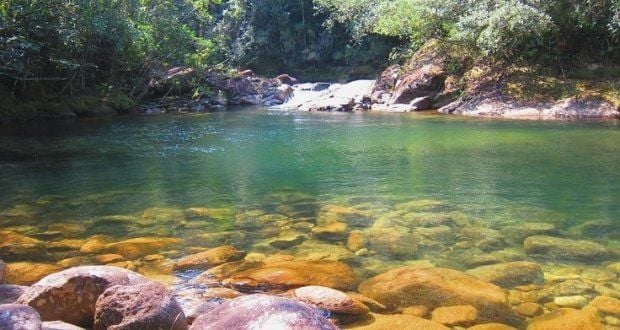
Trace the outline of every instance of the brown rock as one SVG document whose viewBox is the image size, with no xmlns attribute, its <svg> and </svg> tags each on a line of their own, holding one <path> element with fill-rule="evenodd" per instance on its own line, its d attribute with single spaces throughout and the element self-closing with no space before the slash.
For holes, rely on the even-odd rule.
<svg viewBox="0 0 620 330">
<path fill-rule="evenodd" d="M 293 290 L 293 294 L 296 299 L 303 302 L 334 313 L 358 315 L 369 313 L 369 308 L 365 305 L 346 294 L 340 291 L 325 287 L 319 286 L 306 286 Z"/>
<path fill-rule="evenodd" d="M 346 245 L 348 249 L 355 252 L 365 247 L 366 244 L 363 232 L 358 230 L 354 230 L 349 233 L 349 235 L 347 241 L 347 245 Z"/>
<path fill-rule="evenodd" d="M 95 235 L 88 238 L 80 248 L 80 252 L 86 254 L 94 254 L 99 253 L 105 250 L 106 245 L 113 242 L 112 238 L 108 236 L 104 235 Z"/>
<path fill-rule="evenodd" d="M 498 323 L 488 323 L 484 324 L 481 324 L 470 327 L 466 330 L 516 330 L 516 328 L 504 324 Z"/>
<path fill-rule="evenodd" d="M 559 329 L 566 330 L 601 330 L 604 328 L 597 314 L 597 310 L 591 307 L 587 307 L 581 310 L 570 309 L 566 308 L 558 309 L 548 314 L 536 318 L 531 321 L 527 329 L 530 330 L 555 330 Z"/>
<path fill-rule="evenodd" d="M 0 285 L 0 305 L 5 304 L 11 304 L 16 302 L 17 300 L 23 293 L 27 287 L 26 286 L 10 285 Z"/>
<path fill-rule="evenodd" d="M 26 306 L 15 304 L 5 304 L 0 306 L 0 329 L 5 330 L 41 330 L 41 320 L 38 314 L 33 308 Z"/>
<path fill-rule="evenodd" d="M 354 288 L 357 280 L 352 270 L 348 265 L 341 262 L 333 261 L 317 261 L 313 262 L 301 261 L 289 261 L 272 263 L 256 268 L 234 274 L 228 279 L 223 282 L 224 285 L 229 286 L 241 291 L 261 289 L 267 289 L 286 290 L 299 287 L 313 285 L 323 286 L 340 290 L 346 290 Z"/>
<path fill-rule="evenodd" d="M 620 300 L 612 297 L 602 296 L 598 296 L 590 302 L 590 306 L 595 307 L 599 312 L 607 314 L 611 314 L 616 316 L 620 316 Z"/>
<path fill-rule="evenodd" d="M 48 256 L 44 242 L 13 231 L 4 230 L 0 230 L 0 255 L 2 255 L 5 260 L 41 260 L 41 256 Z"/>
<path fill-rule="evenodd" d="M 410 74 L 404 76 L 400 82 L 395 87 L 394 92 L 390 103 L 395 104 L 409 104 L 413 99 L 424 96 L 429 96 L 434 97 L 442 88 L 447 75 L 443 67 L 435 64 L 428 64 L 414 71 Z"/>
<path fill-rule="evenodd" d="M 506 292 L 493 284 L 482 281 L 474 277 L 455 270 L 431 267 L 400 267 L 376 276 L 362 283 L 358 289 L 361 293 L 384 304 L 388 308 L 393 310 L 402 307 L 406 307 L 414 305 L 424 305 L 430 308 L 459 305 L 472 305 L 479 310 L 481 320 L 501 321 L 516 324 L 520 322 L 509 307 Z"/>
<path fill-rule="evenodd" d="M 388 315 L 378 314 L 371 314 L 366 318 L 355 323 L 349 324 L 346 328 L 366 330 L 392 330 L 396 329 L 411 330 L 417 330 L 421 329 L 428 330 L 448 330 L 449 328 L 436 322 L 424 319 L 413 315 L 395 314 Z"/>
<path fill-rule="evenodd" d="M 235 290 L 230 289 L 221 287 L 215 287 L 213 288 L 209 288 L 202 292 L 202 298 L 209 300 L 212 299 L 233 299 L 238 297 L 242 295 L 241 293 Z"/>
<path fill-rule="evenodd" d="M 342 222 L 331 222 L 331 223 L 319 225 L 315 227 L 311 231 L 312 235 L 319 239 L 330 241 L 340 241 L 344 240 L 347 236 L 347 225 Z"/>
<path fill-rule="evenodd" d="M 240 261 L 230 262 L 211 268 L 204 272 L 199 275 L 192 280 L 192 284 L 205 285 L 215 284 L 219 284 L 223 280 L 231 276 L 236 273 L 260 267 L 264 265 L 265 263 L 261 261 L 252 261 L 242 260 Z"/>
<path fill-rule="evenodd" d="M 178 238 L 158 237 L 141 237 L 126 240 L 114 243 L 107 244 L 105 247 L 105 251 L 112 253 L 121 255 L 128 259 L 134 259 L 159 252 L 162 249 L 167 248 L 173 245 L 181 243 L 182 240 Z"/>
<path fill-rule="evenodd" d="M 95 310 L 95 304 L 98 297 L 109 287 L 115 285 L 132 285 L 147 281 L 143 276 L 124 269 L 107 266 L 83 266 L 69 269 L 47 276 L 27 289 L 19 299 L 19 303 L 34 307 L 45 321 L 59 320 L 84 327 L 92 326 Z"/>
<path fill-rule="evenodd" d="M 281 84 L 294 85 L 299 83 L 299 81 L 295 78 L 294 78 L 287 74 L 281 74 L 277 76 L 276 79 L 280 81 Z"/>
<path fill-rule="evenodd" d="M 478 319 L 478 310 L 474 307 L 470 305 L 462 305 L 458 306 L 441 307 L 437 308 L 432 312 L 432 320 L 447 326 L 466 326 L 474 324 Z"/>
<path fill-rule="evenodd" d="M 414 235 L 399 228 L 373 228 L 367 232 L 366 237 L 369 248 L 381 255 L 396 258 L 411 258 L 415 256 L 418 247 Z"/>
<path fill-rule="evenodd" d="M 0 259 L 0 284 L 3 283 L 4 283 L 4 276 L 6 265 L 3 261 L 3 260 Z"/>
<path fill-rule="evenodd" d="M 530 302 L 526 302 L 521 304 L 516 307 L 516 312 L 521 315 L 523 316 L 530 317 L 534 317 L 542 314 L 543 313 L 543 309 L 541 305 L 536 303 Z"/>
<path fill-rule="evenodd" d="M 48 248 L 51 251 L 61 251 L 76 250 L 80 250 L 83 245 L 85 242 L 85 240 L 77 239 L 63 239 L 63 240 L 52 242 L 49 243 Z"/>
<path fill-rule="evenodd" d="M 380 303 L 373 299 L 367 297 L 359 293 L 355 292 L 347 292 L 348 295 L 352 298 L 362 303 L 367 306 L 370 310 L 370 311 L 379 313 L 385 311 L 386 307 Z"/>
<path fill-rule="evenodd" d="M 187 321 L 182 309 L 175 299 L 162 284 L 151 282 L 145 282 L 129 286 L 115 285 L 108 288 L 98 298 L 96 303 L 93 330 L 116 329 L 121 330 L 140 329 L 167 329 L 176 330 L 187 329 Z"/>
<path fill-rule="evenodd" d="M 428 315 L 430 311 L 429 308 L 423 305 L 417 305 L 413 306 L 407 307 L 401 310 L 401 314 L 409 315 L 413 315 L 415 316 L 424 318 Z"/>
<path fill-rule="evenodd" d="M 17 262 L 13 263 L 7 263 L 6 268 L 5 283 L 21 285 L 29 285 L 34 283 L 48 275 L 62 270 L 62 268 L 51 264 L 28 262 Z"/>
<path fill-rule="evenodd" d="M 469 270 L 466 273 L 471 275 L 484 281 L 490 282 L 504 288 L 511 288 L 522 285 L 531 284 L 542 284 L 544 281 L 542 269 L 538 264 L 531 262 L 523 261 L 519 261 L 483 266 Z"/>
<path fill-rule="evenodd" d="M 175 265 L 175 269 L 187 269 L 191 268 L 196 269 L 206 269 L 226 263 L 242 259 L 246 256 L 246 252 L 239 251 L 233 246 L 228 245 L 215 248 L 202 252 L 184 257 L 177 261 Z"/>
<path fill-rule="evenodd" d="M 94 257 L 95 261 L 101 264 L 106 264 L 114 262 L 123 261 L 124 259 L 122 255 L 116 254 L 104 254 L 102 255 L 98 255 Z"/>
<path fill-rule="evenodd" d="M 190 329 L 196 330 L 209 329 L 297 329 L 301 330 L 320 329 L 338 329 L 315 310 L 297 301 L 279 297 L 257 294 L 258 295 L 245 296 L 230 300 L 197 318 L 193 323 Z"/>
<path fill-rule="evenodd" d="M 612 254 L 610 250 L 606 247 L 597 243 L 591 241 L 566 239 L 549 236 L 538 235 L 529 237 L 524 241 L 524 249 L 527 254 L 547 258 L 569 260 L 577 260 L 588 261 L 599 260 L 609 258 Z"/>
<path fill-rule="evenodd" d="M 57 262 L 57 265 L 63 268 L 69 268 L 79 266 L 87 265 L 92 263 L 92 262 L 91 258 L 83 256 L 80 256 L 76 257 L 72 257 L 64 259 L 61 260 Z"/>
</svg>

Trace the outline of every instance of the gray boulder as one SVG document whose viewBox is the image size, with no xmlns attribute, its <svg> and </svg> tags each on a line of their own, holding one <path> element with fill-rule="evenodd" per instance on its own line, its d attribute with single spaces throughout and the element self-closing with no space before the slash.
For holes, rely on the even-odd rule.
<svg viewBox="0 0 620 330">
<path fill-rule="evenodd" d="M 17 304 L 5 304 L 0 306 L 0 329 L 5 330 L 41 330 L 41 320 L 36 311 L 30 307 Z"/>
<path fill-rule="evenodd" d="M 279 297 L 257 294 L 258 295 L 244 296 L 228 301 L 196 319 L 190 329 L 194 330 L 213 329 L 296 329 L 302 330 L 319 329 L 338 329 L 316 310 L 304 304 L 294 300 Z"/>
</svg>

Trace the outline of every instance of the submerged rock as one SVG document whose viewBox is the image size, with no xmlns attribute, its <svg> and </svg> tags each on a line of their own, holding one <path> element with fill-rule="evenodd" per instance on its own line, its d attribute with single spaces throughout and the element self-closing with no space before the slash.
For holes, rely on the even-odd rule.
<svg viewBox="0 0 620 330">
<path fill-rule="evenodd" d="M 38 260 L 47 259 L 49 255 L 46 250 L 44 242 L 19 233 L 14 231 L 4 230 L 0 230 L 0 254 L 6 261 L 17 260 Z"/>
<path fill-rule="evenodd" d="M 41 330 L 41 320 L 36 310 L 28 306 L 16 304 L 5 304 L 0 306 L 0 329 L 5 330 Z"/>
<path fill-rule="evenodd" d="M 440 307 L 432 311 L 432 320 L 438 323 L 448 326 L 466 326 L 475 324 L 478 319 L 478 311 L 475 307 L 468 305 L 462 305 L 458 306 Z"/>
<path fill-rule="evenodd" d="M 479 309 L 481 320 L 503 321 L 510 323 L 519 323 L 519 319 L 515 315 L 508 304 L 506 292 L 494 284 L 482 281 L 472 276 L 455 270 L 431 267 L 400 267 L 376 276 L 362 283 L 358 289 L 361 293 L 384 304 L 387 308 L 394 310 L 400 307 L 406 307 L 414 305 L 422 305 L 432 308 L 459 305 L 471 305 Z"/>
<path fill-rule="evenodd" d="M 518 262 L 510 262 L 478 267 L 467 271 L 466 273 L 471 275 L 484 281 L 490 282 L 504 288 L 512 288 L 518 286 L 529 284 L 541 284 L 544 282 L 543 273 L 541 266 L 532 262 L 520 261 Z"/>
<path fill-rule="evenodd" d="M 7 263 L 6 268 L 5 283 L 21 285 L 29 285 L 34 283 L 48 275 L 62 270 L 62 268 L 52 264 L 29 262 L 17 262 L 13 263 Z"/>
<path fill-rule="evenodd" d="M 182 309 L 170 292 L 163 285 L 153 282 L 146 282 L 131 286 L 115 285 L 108 288 L 100 295 L 96 302 L 93 329 L 98 330 L 111 329 L 159 329 L 176 330 L 187 329 L 187 321 Z"/>
<path fill-rule="evenodd" d="M 128 259 L 134 259 L 159 252 L 160 250 L 182 242 L 182 240 L 178 238 L 166 237 L 139 237 L 105 245 L 105 250 L 110 253 L 118 254 Z"/>
<path fill-rule="evenodd" d="M 590 302 L 590 306 L 595 307 L 600 313 L 609 314 L 620 318 L 620 300 L 612 297 L 602 296 L 598 296 Z"/>
<path fill-rule="evenodd" d="M 12 285 L 0 285 L 0 304 L 8 304 L 15 303 L 17 300 L 23 293 L 27 288 L 26 286 Z"/>
<path fill-rule="evenodd" d="M 372 250 L 383 256 L 397 258 L 411 258 L 415 256 L 418 248 L 415 236 L 404 228 L 372 228 L 366 232 L 365 236 L 368 243 L 368 247 Z"/>
<path fill-rule="evenodd" d="M 88 327 L 92 325 L 95 311 L 95 303 L 99 296 L 109 287 L 115 285 L 132 285 L 148 281 L 144 277 L 136 273 L 121 268 L 106 266 L 86 266 L 73 268 L 47 276 L 27 289 L 17 302 L 35 308 L 43 320 L 47 321 L 60 320 L 80 326 Z"/>
<path fill-rule="evenodd" d="M 315 227 L 311 230 L 312 235 L 319 239 L 329 241 L 340 241 L 344 240 L 347 236 L 347 225 L 344 223 L 335 221 L 327 224 L 322 224 Z"/>
<path fill-rule="evenodd" d="M 338 329 L 332 323 L 315 310 L 302 303 L 289 299 L 258 294 L 249 296 L 240 297 L 226 302 L 212 310 L 198 317 L 193 323 L 190 329 L 196 330 L 209 329 L 292 329 L 308 330 L 313 329 Z"/>
<path fill-rule="evenodd" d="M 223 264 L 227 262 L 236 261 L 244 258 L 247 253 L 242 251 L 238 251 L 234 246 L 226 245 L 188 256 L 182 258 L 177 261 L 174 267 L 177 269 L 187 269 L 191 268 L 196 269 L 206 269 Z"/>
<path fill-rule="evenodd" d="M 0 259 L 0 284 L 3 283 L 4 283 L 4 278 L 6 265 L 3 260 Z"/>
<path fill-rule="evenodd" d="M 536 318 L 530 321 L 530 323 L 527 329 L 530 330 L 554 330 L 558 329 L 567 330 L 601 330 L 604 328 L 597 314 L 597 310 L 595 308 L 587 307 L 581 310 L 562 308 L 545 315 Z"/>
<path fill-rule="evenodd" d="M 272 263 L 256 268 L 233 274 L 230 278 L 224 281 L 223 284 L 242 291 L 265 290 L 286 290 L 303 286 L 318 285 L 340 290 L 346 290 L 353 289 L 357 280 L 352 270 L 348 265 L 341 262 L 333 261 L 316 261 L 312 262 L 302 261 L 287 261 Z"/>
<path fill-rule="evenodd" d="M 347 328 L 353 329 L 370 330 L 410 329 L 439 330 L 448 330 L 449 328 L 439 323 L 416 316 L 403 314 L 389 314 L 391 315 L 377 314 L 373 313 L 366 318 L 347 326 Z"/>
<path fill-rule="evenodd" d="M 308 304 L 333 313 L 357 315 L 366 314 L 370 311 L 367 306 L 346 294 L 340 291 L 326 287 L 316 286 L 307 286 L 296 289 L 292 291 L 293 296 L 298 300 Z"/>
<path fill-rule="evenodd" d="M 548 258 L 564 260 L 594 261 L 608 258 L 613 254 L 607 247 L 590 241 L 582 240 L 574 240 L 548 236 L 537 235 L 529 237 L 524 241 L 524 249 L 527 254 L 543 258 Z"/>
</svg>

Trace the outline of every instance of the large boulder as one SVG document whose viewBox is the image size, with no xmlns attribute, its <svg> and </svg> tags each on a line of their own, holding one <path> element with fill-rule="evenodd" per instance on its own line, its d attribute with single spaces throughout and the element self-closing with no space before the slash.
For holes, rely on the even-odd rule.
<svg viewBox="0 0 620 330">
<path fill-rule="evenodd" d="M 228 301 L 196 319 L 190 329 L 196 330 L 211 329 L 297 329 L 303 330 L 328 329 L 338 329 L 317 311 L 302 303 L 289 299 L 259 294 L 241 297 Z"/>
<path fill-rule="evenodd" d="M 65 322 L 59 321 L 45 321 L 47 322 L 42 322 L 42 330 L 86 330 L 85 328 L 79 327 Z"/>
<path fill-rule="evenodd" d="M 0 304 L 8 304 L 15 303 L 18 299 L 24 292 L 28 288 L 24 286 L 14 285 L 0 285 Z"/>
<path fill-rule="evenodd" d="M 187 320 L 180 306 L 164 285 L 154 282 L 146 282 L 131 286 L 117 285 L 111 286 L 100 295 L 96 303 L 93 330 L 114 329 L 118 330 L 125 329 L 165 329 L 178 330 L 187 329 Z"/>
<path fill-rule="evenodd" d="M 350 290 L 354 288 L 357 281 L 356 277 L 351 268 L 347 264 L 336 261 L 285 261 L 283 262 L 275 262 L 233 274 L 231 277 L 223 281 L 224 285 L 229 286 L 242 291 L 251 291 L 259 289 L 278 290 L 286 290 L 299 287 L 313 285 L 318 285 L 340 290 Z"/>
<path fill-rule="evenodd" d="M 605 246 L 591 241 L 581 240 L 574 240 L 542 235 L 535 235 L 527 238 L 524 242 L 524 249 L 526 254 L 542 258 L 548 258 L 564 260 L 589 261 L 607 259 L 613 255 L 612 251 Z"/>
<path fill-rule="evenodd" d="M 478 267 L 467 271 L 467 273 L 481 280 L 493 283 L 504 288 L 512 288 L 518 286 L 530 284 L 543 284 L 544 280 L 541 266 L 533 262 L 521 261 L 516 262 L 510 262 Z"/>
<path fill-rule="evenodd" d="M 41 320 L 36 310 L 30 307 L 17 304 L 5 304 L 0 306 L 0 329 L 5 330 L 41 330 Z"/>
<path fill-rule="evenodd" d="M 567 330 L 602 330 L 604 327 L 598 316 L 596 308 L 587 307 L 581 310 L 566 308 L 559 309 L 531 320 L 527 329 L 530 330 L 554 330 L 558 329 Z"/>
<path fill-rule="evenodd" d="M 374 81 L 370 80 L 356 80 L 343 85 L 333 84 L 328 90 L 321 92 L 310 100 L 306 100 L 305 103 L 298 105 L 291 105 L 296 106 L 303 111 L 352 111 L 364 107 L 365 98 L 374 84 Z"/>
<path fill-rule="evenodd" d="M 433 64 L 427 64 L 407 75 L 406 75 L 396 84 L 390 103 L 395 104 L 407 104 L 417 98 L 428 96 L 433 97 L 440 92 L 447 77 L 447 73 L 441 65 Z"/>
<path fill-rule="evenodd" d="M 22 296 L 18 299 L 18 303 L 31 306 L 37 310 L 44 321 L 61 320 L 71 324 L 87 327 L 92 325 L 95 312 L 95 304 L 99 296 L 108 288 L 114 285 L 134 285 L 148 281 L 145 277 L 125 269 L 108 266 L 82 266 L 68 269 L 64 271 L 47 276 L 27 289 Z"/>
<path fill-rule="evenodd" d="M 433 309 L 444 306 L 469 305 L 476 307 L 479 311 L 481 320 L 502 321 L 513 323 L 520 322 L 509 306 L 506 292 L 494 284 L 482 281 L 470 275 L 455 270 L 431 267 L 401 267 L 386 272 L 376 276 L 362 283 L 359 288 L 359 292 L 381 303 L 389 309 L 394 310 L 398 308 L 416 305 L 423 305 Z"/>
<path fill-rule="evenodd" d="M 245 252 L 239 251 L 233 246 L 228 245 L 215 248 L 202 252 L 184 257 L 177 261 L 175 265 L 175 269 L 206 269 L 220 265 L 228 262 L 237 261 L 244 258 L 247 254 Z"/>
</svg>

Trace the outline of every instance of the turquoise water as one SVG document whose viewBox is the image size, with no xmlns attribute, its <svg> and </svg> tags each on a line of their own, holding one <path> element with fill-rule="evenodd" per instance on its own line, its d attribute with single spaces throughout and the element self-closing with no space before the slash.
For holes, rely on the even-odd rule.
<svg viewBox="0 0 620 330">
<path fill-rule="evenodd" d="M 618 121 L 596 122 L 556 122 L 497 120 L 418 114 L 340 113 L 301 113 L 242 107 L 234 111 L 207 114 L 143 116 L 60 124 L 3 127 L 0 139 L 0 232 L 10 243 L 0 243 L 0 258 L 7 262 L 28 261 L 66 266 L 107 262 L 94 256 L 109 253 L 122 254 L 114 263 L 146 274 L 167 276 L 169 281 L 185 281 L 198 273 L 174 270 L 172 266 L 179 257 L 224 244 L 231 244 L 250 253 L 290 255 L 301 260 L 340 260 L 351 265 L 362 280 L 391 268 L 425 259 L 435 265 L 464 270 L 483 264 L 519 260 L 533 260 L 523 252 L 523 238 L 512 238 L 513 227 L 528 222 L 554 224 L 553 235 L 592 240 L 617 250 L 620 231 L 620 129 Z M 344 231 L 323 238 L 309 230 L 334 221 L 349 223 Z M 552 271 L 573 265 L 575 260 L 535 260 Z M 357 230 L 374 239 L 359 246 L 349 244 L 349 231 Z M 95 235 L 104 241 L 100 247 L 86 251 L 81 246 Z M 147 238 L 117 247 L 113 243 L 134 238 Z M 608 263 L 595 260 L 588 266 L 604 269 Z M 480 237 L 470 237 L 482 227 L 491 228 Z M 446 225 L 428 231 L 419 219 L 433 226 Z M 207 216 L 189 208 L 208 208 Z M 417 248 L 401 240 L 419 240 Z M 389 228 L 372 235 L 373 228 Z M 595 222 L 580 230 L 579 224 Z M 404 239 L 398 235 L 418 235 Z M 569 273 L 586 271 L 580 268 Z"/>
<path fill-rule="evenodd" d="M 225 207 L 247 207 L 279 202 L 268 198 L 271 194 L 283 192 L 302 193 L 319 201 L 352 198 L 378 203 L 427 198 L 445 201 L 472 215 L 495 221 L 548 220 L 567 226 L 584 220 L 605 219 L 620 223 L 620 131 L 618 122 L 550 122 L 471 119 L 423 115 L 358 113 L 354 114 L 293 113 L 253 109 L 199 115 L 138 117 L 13 129 L 3 128 L 0 138 L 0 209 L 32 203 L 41 197 L 52 195 L 72 206 L 56 209 L 59 217 L 87 218 L 95 216 L 134 213 L 153 206 L 186 207 L 199 205 Z M 53 215 L 39 221 L 53 221 Z"/>
</svg>

